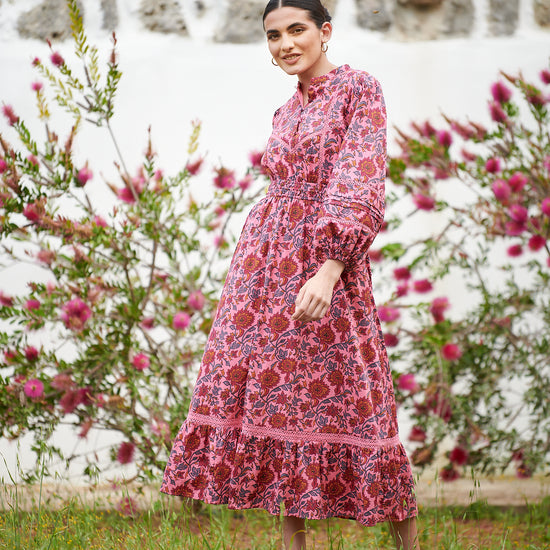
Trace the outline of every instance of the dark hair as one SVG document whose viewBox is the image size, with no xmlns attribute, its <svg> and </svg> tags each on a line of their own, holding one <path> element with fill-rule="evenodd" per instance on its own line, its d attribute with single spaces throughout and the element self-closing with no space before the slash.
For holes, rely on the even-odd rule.
<svg viewBox="0 0 550 550">
<path fill-rule="evenodd" d="M 304 10 L 308 12 L 311 19 L 316 25 L 320 29 L 324 23 L 331 21 L 331 17 L 327 9 L 323 5 L 320 0 L 270 0 L 265 9 L 263 16 L 264 21 L 268 14 L 279 8 L 286 7 L 292 7 Z"/>
</svg>

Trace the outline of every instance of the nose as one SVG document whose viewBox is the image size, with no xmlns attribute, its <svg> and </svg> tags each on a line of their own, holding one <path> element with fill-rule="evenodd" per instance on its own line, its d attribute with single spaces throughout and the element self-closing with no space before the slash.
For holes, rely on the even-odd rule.
<svg viewBox="0 0 550 550">
<path fill-rule="evenodd" d="M 285 51 L 290 51 L 293 47 L 293 41 L 291 36 L 285 33 L 282 38 L 281 45 L 281 49 Z"/>
</svg>

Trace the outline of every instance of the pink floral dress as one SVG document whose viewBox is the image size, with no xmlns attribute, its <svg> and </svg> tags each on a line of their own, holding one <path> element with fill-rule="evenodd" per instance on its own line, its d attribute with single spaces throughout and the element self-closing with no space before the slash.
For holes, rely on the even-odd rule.
<svg viewBox="0 0 550 550">
<path fill-rule="evenodd" d="M 236 248 L 201 365 L 188 416 L 175 440 L 160 491 L 239 509 L 261 508 L 278 515 L 283 505 L 285 515 L 314 519 L 333 517 L 353 518 L 366 525 L 388 520 L 399 521 L 416 515 L 413 480 L 409 462 L 399 438 L 391 374 L 372 292 L 371 276 L 367 252 L 383 220 L 386 149 L 386 116 L 381 86 L 371 75 L 343 66 L 312 81 L 304 108 L 301 88 L 274 116 L 273 131 L 262 162 L 272 179 L 266 196 L 251 210 Z M 291 320 L 298 291 L 328 258 L 342 260 L 346 266 L 335 288 L 329 313 L 321 321 L 302 323 Z"/>
</svg>

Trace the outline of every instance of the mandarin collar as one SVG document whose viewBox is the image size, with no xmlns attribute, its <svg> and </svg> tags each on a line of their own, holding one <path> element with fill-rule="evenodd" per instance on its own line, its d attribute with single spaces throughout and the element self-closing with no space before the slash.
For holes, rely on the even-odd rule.
<svg viewBox="0 0 550 550">
<path fill-rule="evenodd" d="M 349 70 L 349 65 L 342 65 L 323 75 L 317 77 L 313 77 L 310 82 L 308 90 L 308 101 L 313 100 L 326 86 L 328 84 L 338 75 L 343 72 Z M 302 95 L 302 86 L 301 82 L 298 82 L 297 87 L 297 93 Z"/>
</svg>

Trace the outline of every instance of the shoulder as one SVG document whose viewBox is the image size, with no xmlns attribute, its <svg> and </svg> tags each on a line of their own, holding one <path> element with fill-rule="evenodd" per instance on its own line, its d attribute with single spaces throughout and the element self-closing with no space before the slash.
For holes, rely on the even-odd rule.
<svg viewBox="0 0 550 550">
<path fill-rule="evenodd" d="M 346 91 L 351 95 L 358 97 L 371 96 L 382 96 L 382 88 L 380 82 L 372 75 L 365 71 L 349 68 L 346 65 L 339 75 L 335 82 L 342 91 Z"/>
</svg>

